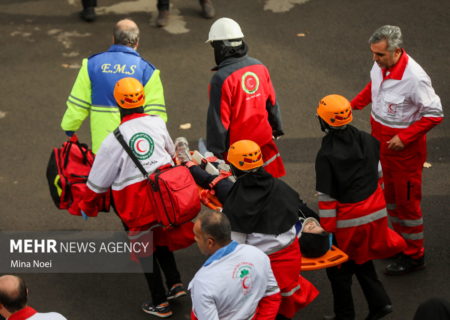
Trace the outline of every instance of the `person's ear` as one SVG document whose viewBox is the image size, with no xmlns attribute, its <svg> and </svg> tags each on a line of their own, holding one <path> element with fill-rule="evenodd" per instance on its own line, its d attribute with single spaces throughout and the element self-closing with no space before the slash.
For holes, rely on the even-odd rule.
<svg viewBox="0 0 450 320">
<path fill-rule="evenodd" d="M 112 43 L 115 44 L 115 40 L 113 35 L 112 40 L 113 40 Z"/>
<path fill-rule="evenodd" d="M 395 56 L 396 57 L 397 57 L 401 54 L 402 50 L 401 48 L 396 48 L 394 52 Z"/>
<path fill-rule="evenodd" d="M 139 43 L 139 41 L 134 48 L 134 50 L 137 50 Z"/>
<path fill-rule="evenodd" d="M 215 241 L 213 239 L 209 238 L 207 241 L 208 248 L 213 248 L 215 244 Z"/>
</svg>

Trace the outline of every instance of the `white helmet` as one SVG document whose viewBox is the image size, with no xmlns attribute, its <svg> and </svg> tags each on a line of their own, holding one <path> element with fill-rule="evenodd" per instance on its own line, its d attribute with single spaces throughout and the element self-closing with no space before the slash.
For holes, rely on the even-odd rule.
<svg viewBox="0 0 450 320">
<path fill-rule="evenodd" d="M 205 42 L 220 40 L 240 39 L 244 37 L 241 29 L 238 23 L 231 19 L 227 18 L 221 18 L 216 20 L 211 27 L 209 34 L 209 39 Z"/>
</svg>

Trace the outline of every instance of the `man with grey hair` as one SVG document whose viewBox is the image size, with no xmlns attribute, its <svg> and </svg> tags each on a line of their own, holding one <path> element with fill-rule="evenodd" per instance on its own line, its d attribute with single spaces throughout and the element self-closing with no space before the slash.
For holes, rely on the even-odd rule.
<svg viewBox="0 0 450 320">
<path fill-rule="evenodd" d="M 231 225 L 224 213 L 208 210 L 198 216 L 194 226 L 194 232 L 196 240 L 201 252 L 209 258 L 195 276 L 189 285 L 193 304 L 191 318 L 200 320 L 257 319 L 275 319 L 281 302 L 281 294 L 272 271 L 269 258 L 260 250 L 252 246 L 239 244 L 231 239 Z"/>
<path fill-rule="evenodd" d="M 28 290 L 24 281 L 24 280 L 16 276 L 9 275 L 0 276 L 0 318 L 3 319 L 2 317 L 12 320 L 26 320 L 24 319 L 33 320 L 66 320 L 66 318 L 60 314 L 55 312 L 45 313 L 39 313 L 27 305 L 28 297 Z"/>
<path fill-rule="evenodd" d="M 384 183 L 384 194 L 389 215 L 395 231 L 407 241 L 407 248 L 389 265 L 385 269 L 385 273 L 389 275 L 399 275 L 422 269 L 426 267 L 423 244 L 423 221 L 420 207 L 422 176 L 423 165 L 426 159 L 426 133 L 441 122 L 444 116 L 440 99 L 436 94 L 432 86 L 430 78 L 417 62 L 408 55 L 403 48 L 402 34 L 399 27 L 386 25 L 380 28 L 370 37 L 369 41 L 373 55 L 374 64 L 370 73 L 371 81 L 351 102 L 352 108 L 360 110 L 372 102 L 371 122 L 372 128 L 372 135 L 380 141 L 380 159 L 383 171 Z"/>
<path fill-rule="evenodd" d="M 67 102 L 67 108 L 61 124 L 62 128 L 70 138 L 79 128 L 86 117 L 91 113 L 92 152 L 96 154 L 102 142 L 110 132 L 114 131 L 120 125 L 120 112 L 113 94 L 115 85 L 121 78 L 132 77 L 141 82 L 144 87 L 146 100 L 143 111 L 147 114 L 157 115 L 167 122 L 167 118 L 162 85 L 160 78 L 160 72 L 152 64 L 141 58 L 136 50 L 139 44 L 139 29 L 133 21 L 126 19 L 118 22 L 113 29 L 113 44 L 107 52 L 95 54 L 88 58 L 83 60 L 81 68 Z"/>
</svg>

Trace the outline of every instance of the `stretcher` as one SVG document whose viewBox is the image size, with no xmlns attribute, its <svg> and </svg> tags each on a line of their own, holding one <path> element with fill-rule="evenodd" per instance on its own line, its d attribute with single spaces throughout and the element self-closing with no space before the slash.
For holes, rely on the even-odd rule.
<svg viewBox="0 0 450 320">
<path fill-rule="evenodd" d="M 333 245 L 329 251 L 325 255 L 318 258 L 309 258 L 302 255 L 302 264 L 301 271 L 309 271 L 322 269 L 336 266 L 348 261 L 348 255 Z M 210 209 L 222 212 L 222 205 L 219 201 L 217 197 L 208 190 L 201 187 L 197 185 L 199 192 L 201 203 Z M 198 164 L 193 158 L 193 161 L 197 166 Z M 193 153 L 191 150 L 191 156 Z"/>
</svg>

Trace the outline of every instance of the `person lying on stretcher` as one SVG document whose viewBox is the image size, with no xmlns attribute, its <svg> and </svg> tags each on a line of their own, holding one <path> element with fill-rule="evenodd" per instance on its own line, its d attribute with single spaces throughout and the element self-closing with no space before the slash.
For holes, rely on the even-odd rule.
<svg viewBox="0 0 450 320">
<path fill-rule="evenodd" d="M 187 166 L 197 185 L 204 189 L 214 190 L 214 193 L 217 197 L 220 203 L 224 204 L 230 191 L 233 186 L 236 179 L 233 175 L 227 177 L 227 173 L 231 170 L 230 166 L 214 157 L 212 153 L 207 152 L 204 142 L 200 138 L 199 147 L 200 152 L 196 152 L 197 156 L 200 155 L 202 160 L 196 159 L 197 163 L 203 162 L 203 166 L 194 165 L 189 150 L 188 142 L 184 137 L 180 137 L 175 140 L 175 146 L 177 157 L 182 164 Z M 329 249 L 329 233 L 324 230 L 319 223 L 320 219 L 319 215 L 311 209 L 300 199 L 299 207 L 298 211 L 299 219 L 295 225 L 297 237 L 299 238 L 299 242 L 302 255 L 309 258 L 315 258 L 323 256 Z M 206 164 L 211 164 L 215 169 L 216 174 L 211 174 L 204 170 Z M 225 174 L 220 175 L 220 171 L 225 172 Z"/>
<path fill-rule="evenodd" d="M 230 146 L 228 153 L 228 160 L 231 172 L 236 179 L 234 183 L 225 178 L 227 174 L 223 171 L 220 176 L 210 174 L 193 163 L 186 138 L 176 138 L 175 143 L 175 150 L 178 160 L 189 169 L 196 183 L 201 187 L 207 189 L 214 189 L 215 194 L 223 205 L 223 211 L 231 223 L 231 238 L 238 243 L 252 245 L 266 253 L 271 261 L 272 269 L 279 285 L 282 295 L 282 300 L 277 319 L 291 319 L 297 311 L 305 307 L 317 296 L 318 292 L 314 286 L 300 275 L 301 263 L 301 255 L 296 226 L 299 221 L 299 207 L 304 212 L 312 212 L 300 199 L 299 194 L 283 181 L 275 178 L 264 170 L 260 147 L 254 142 L 247 140 L 239 141 Z M 319 232 L 316 235 L 326 240 L 327 245 L 324 254 L 329 250 L 328 237 L 321 234 L 324 230 L 318 226 L 315 227 L 306 223 L 303 231 Z"/>
</svg>

